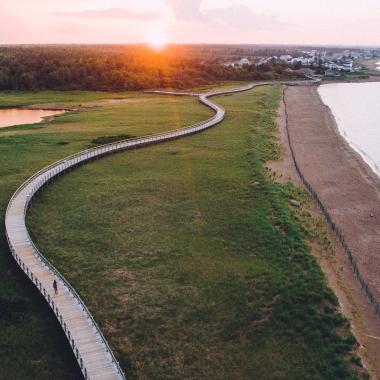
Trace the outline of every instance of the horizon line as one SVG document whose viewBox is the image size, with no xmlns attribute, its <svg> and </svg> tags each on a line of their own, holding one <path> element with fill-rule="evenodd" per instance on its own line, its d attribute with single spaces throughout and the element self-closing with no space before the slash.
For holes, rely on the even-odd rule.
<svg viewBox="0 0 380 380">
<path fill-rule="evenodd" d="M 172 42 L 165 45 L 168 46 L 196 46 L 203 45 L 210 46 L 208 45 L 219 46 L 259 46 L 282 47 L 314 47 L 337 48 L 341 47 L 350 48 L 363 48 L 380 49 L 380 45 L 350 44 L 328 44 L 320 43 L 322 44 L 299 43 L 224 43 L 202 42 Z M 42 43 L 0 43 L 0 47 L 23 46 L 99 46 L 103 45 L 114 46 L 123 46 L 127 45 L 134 46 L 138 45 L 149 46 L 150 44 L 146 42 L 127 42 L 123 43 L 101 42 L 96 43 L 82 42 L 77 43 L 73 42 L 57 43 Z"/>
</svg>

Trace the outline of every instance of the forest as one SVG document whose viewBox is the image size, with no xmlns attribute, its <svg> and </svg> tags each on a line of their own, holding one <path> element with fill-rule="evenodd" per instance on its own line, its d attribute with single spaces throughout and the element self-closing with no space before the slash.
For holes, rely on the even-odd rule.
<svg viewBox="0 0 380 380">
<path fill-rule="evenodd" d="M 160 51 L 156 51 L 145 45 L 58 45 L 26 46 L 6 46 L 0 47 L 0 90 L 91 90 L 110 91 L 139 90 L 151 88 L 188 88 L 224 80 L 268 80 L 294 78 L 298 75 L 287 71 L 287 64 L 271 62 L 259 66 L 253 65 L 246 65 L 237 68 L 223 66 L 223 62 L 230 60 L 237 60 L 248 53 L 253 49 L 232 47 L 220 45 L 171 45 Z"/>
</svg>

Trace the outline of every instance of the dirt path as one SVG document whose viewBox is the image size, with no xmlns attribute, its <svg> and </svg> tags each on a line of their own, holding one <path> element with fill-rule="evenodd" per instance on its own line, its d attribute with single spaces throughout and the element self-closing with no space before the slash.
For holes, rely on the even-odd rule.
<svg viewBox="0 0 380 380">
<path fill-rule="evenodd" d="M 331 112 L 322 102 L 315 87 L 290 87 L 286 89 L 285 99 L 289 116 L 289 132 L 295 154 L 301 170 L 306 178 L 312 185 L 326 206 L 344 235 L 357 260 L 364 277 L 373 290 L 376 298 L 380 300 L 380 238 L 378 231 L 380 224 L 380 181 L 360 158 L 340 136 Z M 313 246 L 313 251 L 318 259 L 330 285 L 338 297 L 343 312 L 351 322 L 353 331 L 361 345 L 359 352 L 374 379 L 380 379 L 380 318 L 376 317 L 372 307 L 351 270 L 348 259 L 331 229 L 330 237 L 336 253 L 333 257 L 324 257 L 317 246 Z M 280 139 L 284 147 L 283 160 L 277 163 L 271 163 L 270 167 L 278 173 L 286 180 L 291 180 L 298 186 L 302 186 L 291 156 L 286 131 L 285 108 L 283 103 L 279 110 Z M 320 213 L 315 204 L 314 213 Z"/>
</svg>

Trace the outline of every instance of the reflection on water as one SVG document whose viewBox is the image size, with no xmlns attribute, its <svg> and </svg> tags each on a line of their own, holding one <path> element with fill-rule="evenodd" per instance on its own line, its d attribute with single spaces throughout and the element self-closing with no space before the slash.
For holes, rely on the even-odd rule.
<svg viewBox="0 0 380 380">
<path fill-rule="evenodd" d="M 14 109 L 0 109 L 0 128 L 11 126 L 26 124 L 31 124 L 41 122 L 43 118 L 60 114 L 66 112 L 64 111 L 38 110 Z"/>
<path fill-rule="evenodd" d="M 376 63 L 377 67 L 377 70 L 380 70 L 380 61 Z"/>
<path fill-rule="evenodd" d="M 349 143 L 363 158 L 380 177 L 380 82 L 372 82 L 370 83 L 340 83 L 323 85 L 319 87 L 319 92 L 324 103 L 329 106 L 336 120 L 339 130 L 342 135 Z"/>
</svg>

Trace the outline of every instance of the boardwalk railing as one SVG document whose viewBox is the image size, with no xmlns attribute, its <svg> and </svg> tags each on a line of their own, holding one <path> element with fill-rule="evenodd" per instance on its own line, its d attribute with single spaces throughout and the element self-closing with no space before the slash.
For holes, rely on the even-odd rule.
<svg viewBox="0 0 380 380">
<path fill-rule="evenodd" d="M 283 92 L 283 102 L 285 106 L 286 130 L 287 135 L 292 158 L 297 172 L 304 185 L 317 203 L 326 220 L 333 230 L 344 250 L 350 262 L 351 268 L 370 302 L 373 306 L 375 313 L 375 315 L 380 316 L 380 304 L 374 296 L 372 291 L 365 280 L 359 269 L 356 261 L 351 250 L 348 245 L 341 230 L 338 227 L 317 193 L 312 186 L 306 179 L 303 174 L 297 161 L 293 148 L 289 130 L 289 117 L 287 109 L 286 96 L 286 90 L 284 87 Z"/>
</svg>

